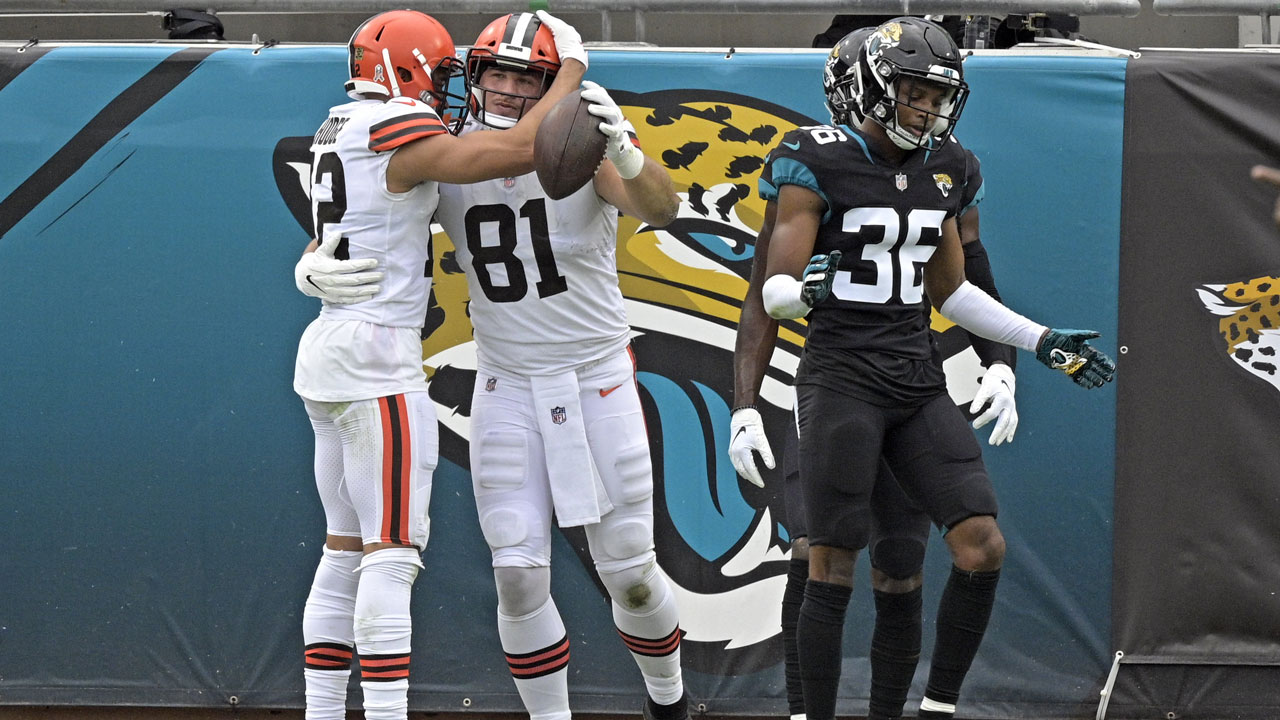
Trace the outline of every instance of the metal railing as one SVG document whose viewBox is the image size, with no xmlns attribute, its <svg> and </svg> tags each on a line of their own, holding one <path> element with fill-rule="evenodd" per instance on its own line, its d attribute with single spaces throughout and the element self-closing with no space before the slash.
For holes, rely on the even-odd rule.
<svg viewBox="0 0 1280 720">
<path fill-rule="evenodd" d="M 634 16 L 637 40 L 644 41 L 644 13 L 790 14 L 801 13 L 845 13 L 913 15 L 936 14 L 991 15 L 995 16 L 1058 13 L 1081 16 L 1096 15 L 1134 17 L 1141 11 L 1140 0 L 553 0 L 539 3 L 555 12 L 600 12 L 603 41 L 612 40 L 612 12 L 631 12 Z M 0 0 L 0 16 L 39 16 L 111 14 L 155 14 L 175 7 L 198 8 L 226 14 L 347 13 L 376 13 L 389 8 L 388 0 Z M 435 13 L 472 13 L 503 14 L 520 8 L 523 0 L 409 0 L 395 5 Z"/>
<path fill-rule="evenodd" d="M 700 0 L 551 0 L 552 12 L 602 11 L 627 11 L 677 13 L 760 13 L 781 14 L 815 12 L 918 15 L 923 14 L 978 14 L 993 15 L 1043 13 L 1062 13 L 1078 15 L 1108 15 L 1132 17 L 1140 13 L 1140 0 Z M 366 12 L 387 9 L 387 0 L 187 0 L 183 2 L 172 0 L 0 0 L 0 13 L 127 12 L 155 11 L 177 6 L 209 6 L 218 11 L 271 13 L 284 12 Z M 462 0 L 446 2 L 418 1 L 399 4 L 428 12 L 450 12 L 505 13 L 522 4 L 519 0 Z"/>
<path fill-rule="evenodd" d="M 1159 15 L 1240 15 L 1257 14 L 1261 17 L 1262 40 L 1263 44 L 1272 44 L 1270 17 L 1280 11 L 1280 1 L 1274 0 L 1154 0 L 1153 9 Z"/>
</svg>

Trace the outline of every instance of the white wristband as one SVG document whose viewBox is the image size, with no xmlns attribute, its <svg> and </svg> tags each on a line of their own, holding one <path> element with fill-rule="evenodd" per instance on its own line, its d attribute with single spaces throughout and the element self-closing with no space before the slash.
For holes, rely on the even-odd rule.
<svg viewBox="0 0 1280 720">
<path fill-rule="evenodd" d="M 645 157 L 642 151 L 630 142 L 629 138 L 623 137 L 622 146 L 617 156 L 611 159 L 620 177 L 624 180 L 630 180 L 638 176 L 644 168 Z"/>
<path fill-rule="evenodd" d="M 776 274 L 767 279 L 762 288 L 762 300 L 767 313 L 774 319 L 793 319 L 805 316 L 812 309 L 802 299 L 801 293 L 803 286 L 802 282 L 788 275 L 782 274 Z"/>
<path fill-rule="evenodd" d="M 965 280 L 938 309 L 941 314 L 967 330 L 982 337 L 1035 352 L 1040 339 L 1047 328 L 1005 307 L 985 292 Z"/>
</svg>

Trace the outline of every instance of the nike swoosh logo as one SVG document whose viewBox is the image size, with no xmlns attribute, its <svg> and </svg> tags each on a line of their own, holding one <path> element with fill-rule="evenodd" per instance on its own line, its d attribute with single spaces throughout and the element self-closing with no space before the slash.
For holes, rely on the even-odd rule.
<svg viewBox="0 0 1280 720">
<path fill-rule="evenodd" d="M 325 291 L 321 288 L 312 280 L 312 275 L 306 275 L 306 281 L 318 290 L 322 292 Z"/>
<path fill-rule="evenodd" d="M 800 143 L 797 141 L 793 142 L 782 142 L 782 145 L 794 151 L 798 151 L 800 148 Z"/>
<path fill-rule="evenodd" d="M 608 389 L 600 389 L 599 393 L 601 397 L 605 397 L 623 385 L 620 382 L 620 384 Z"/>
<path fill-rule="evenodd" d="M 744 426 L 745 427 L 740 427 L 734 437 L 735 441 L 737 437 L 738 436 L 746 432 L 747 428 Z"/>
</svg>

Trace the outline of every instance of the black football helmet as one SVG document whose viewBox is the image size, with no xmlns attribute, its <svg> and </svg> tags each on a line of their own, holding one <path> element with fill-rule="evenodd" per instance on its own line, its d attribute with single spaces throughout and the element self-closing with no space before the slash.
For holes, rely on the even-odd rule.
<svg viewBox="0 0 1280 720">
<path fill-rule="evenodd" d="M 877 29 L 874 25 L 856 29 L 844 36 L 832 49 L 826 61 L 823 76 L 823 85 L 826 106 L 830 114 L 832 125 L 853 125 L 861 122 L 864 116 L 857 100 L 859 82 L 858 71 L 858 59 L 870 34 Z"/>
<path fill-rule="evenodd" d="M 900 17 L 880 25 L 869 35 L 857 57 L 856 103 L 862 113 L 883 127 L 894 144 L 905 150 L 923 149 L 936 150 L 945 142 L 959 118 L 968 95 L 968 87 L 963 78 L 963 66 L 959 50 L 952 36 L 940 26 L 921 18 Z M 915 107 L 899 94 L 899 81 L 912 79 L 942 85 L 947 91 L 939 109 Z M 932 124 L 920 135 L 900 126 L 898 119 L 899 104 L 933 116 Z"/>
</svg>

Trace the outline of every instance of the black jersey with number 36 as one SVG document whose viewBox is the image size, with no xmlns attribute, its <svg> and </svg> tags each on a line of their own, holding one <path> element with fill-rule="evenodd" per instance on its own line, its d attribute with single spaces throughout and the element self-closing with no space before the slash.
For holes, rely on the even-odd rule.
<svg viewBox="0 0 1280 720">
<path fill-rule="evenodd" d="M 815 241 L 814 254 L 842 251 L 842 257 L 830 296 L 811 310 L 806 345 L 795 382 L 817 384 L 879 405 L 917 404 L 946 391 L 945 380 L 924 307 L 923 267 L 937 249 L 944 220 L 956 216 L 974 194 L 965 190 L 970 177 L 969 156 L 959 143 L 948 141 L 938 152 L 914 151 L 899 165 L 877 155 L 859 131 L 845 126 L 810 126 L 789 131 L 769 155 L 758 185 L 765 200 L 776 200 L 779 188 L 790 183 L 816 192 L 827 204 Z"/>
</svg>

